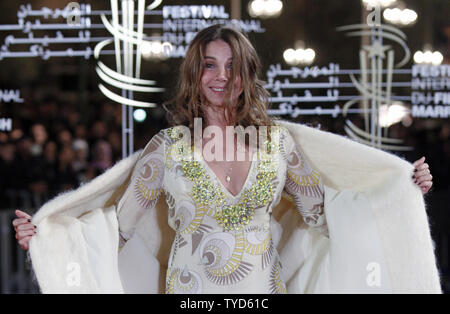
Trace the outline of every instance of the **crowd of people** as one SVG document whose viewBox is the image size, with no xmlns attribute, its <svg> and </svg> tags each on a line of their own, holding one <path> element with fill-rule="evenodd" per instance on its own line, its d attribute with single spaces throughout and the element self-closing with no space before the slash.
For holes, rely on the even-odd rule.
<svg viewBox="0 0 450 314">
<path fill-rule="evenodd" d="M 64 191 L 73 189 L 91 180 L 106 170 L 122 157 L 121 118 L 121 106 L 106 102 L 99 107 L 98 111 L 91 121 L 82 121 L 80 112 L 76 107 L 60 105 L 54 100 L 49 99 L 36 106 L 27 106 L 13 119 L 13 129 L 9 132 L 0 132 L 0 172 L 2 176 L 0 183 L 0 190 L 1 208 L 9 208 L 22 207 L 38 208 L 47 200 Z"/>
</svg>

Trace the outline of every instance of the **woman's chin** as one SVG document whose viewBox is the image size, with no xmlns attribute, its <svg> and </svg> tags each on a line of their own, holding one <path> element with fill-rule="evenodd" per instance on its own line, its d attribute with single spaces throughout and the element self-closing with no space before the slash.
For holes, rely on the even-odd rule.
<svg viewBox="0 0 450 314">
<path fill-rule="evenodd" d="M 217 109 L 223 108 L 223 103 L 217 102 L 213 103 L 209 103 L 208 106 L 208 107 L 212 108 Z"/>
<path fill-rule="evenodd" d="M 223 101 L 218 101 L 214 102 L 208 102 L 207 107 L 211 108 L 212 109 L 223 109 L 225 105 Z M 229 107 L 231 106 L 226 106 Z"/>
</svg>

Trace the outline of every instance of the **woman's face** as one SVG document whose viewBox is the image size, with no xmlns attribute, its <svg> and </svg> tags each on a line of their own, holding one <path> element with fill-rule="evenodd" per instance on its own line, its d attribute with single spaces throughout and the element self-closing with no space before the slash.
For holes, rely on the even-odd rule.
<svg viewBox="0 0 450 314">
<path fill-rule="evenodd" d="M 204 68 L 201 80 L 201 92 L 207 101 L 209 106 L 222 106 L 226 92 L 226 88 L 230 88 L 229 81 L 232 70 L 232 51 L 229 45 L 224 40 L 216 40 L 207 44 L 205 51 Z M 234 92 L 232 96 L 233 103 L 238 98 L 242 91 L 242 86 L 241 77 L 237 75 L 234 82 Z"/>
</svg>

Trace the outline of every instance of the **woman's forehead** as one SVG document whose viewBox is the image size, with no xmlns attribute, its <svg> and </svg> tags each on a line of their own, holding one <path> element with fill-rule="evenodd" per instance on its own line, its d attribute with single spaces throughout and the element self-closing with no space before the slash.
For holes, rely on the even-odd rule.
<svg viewBox="0 0 450 314">
<path fill-rule="evenodd" d="M 205 54 L 205 59 L 209 58 L 210 59 L 217 59 L 218 57 L 223 58 L 232 59 L 232 52 L 231 48 L 228 43 L 222 40 L 216 40 L 211 42 L 210 42 L 206 45 Z"/>
</svg>

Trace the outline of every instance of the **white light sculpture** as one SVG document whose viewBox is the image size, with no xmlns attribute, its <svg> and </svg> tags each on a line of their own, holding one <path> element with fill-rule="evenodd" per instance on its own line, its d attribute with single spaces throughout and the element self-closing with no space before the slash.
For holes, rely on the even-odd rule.
<svg viewBox="0 0 450 314">
<path fill-rule="evenodd" d="M 169 51 L 165 50 L 163 44 L 144 40 L 147 36 L 143 33 L 144 27 L 144 16 L 146 10 L 145 0 L 110 0 L 112 13 L 110 21 L 105 14 L 101 14 L 102 23 L 112 35 L 114 39 L 106 39 L 99 42 L 94 48 L 94 56 L 97 60 L 96 72 L 103 82 L 116 89 L 121 89 L 121 95 L 112 90 L 101 83 L 98 84 L 100 91 L 109 99 L 122 104 L 122 157 L 124 158 L 134 153 L 133 124 L 133 117 L 137 120 L 142 117 L 145 111 L 134 111 L 133 107 L 157 107 L 156 103 L 134 100 L 134 92 L 150 93 L 164 91 L 164 88 L 154 87 L 156 81 L 141 79 L 141 67 L 142 59 L 148 51 L 151 54 L 162 54 Z M 100 51 L 108 45 L 114 45 L 116 69 L 107 66 L 100 58 Z M 146 8 L 152 10 L 162 3 L 162 0 L 155 0 Z"/>
<path fill-rule="evenodd" d="M 362 0 L 362 1 L 366 6 L 375 7 L 379 6 L 384 7 L 388 7 L 396 3 L 396 0 Z"/>
</svg>

